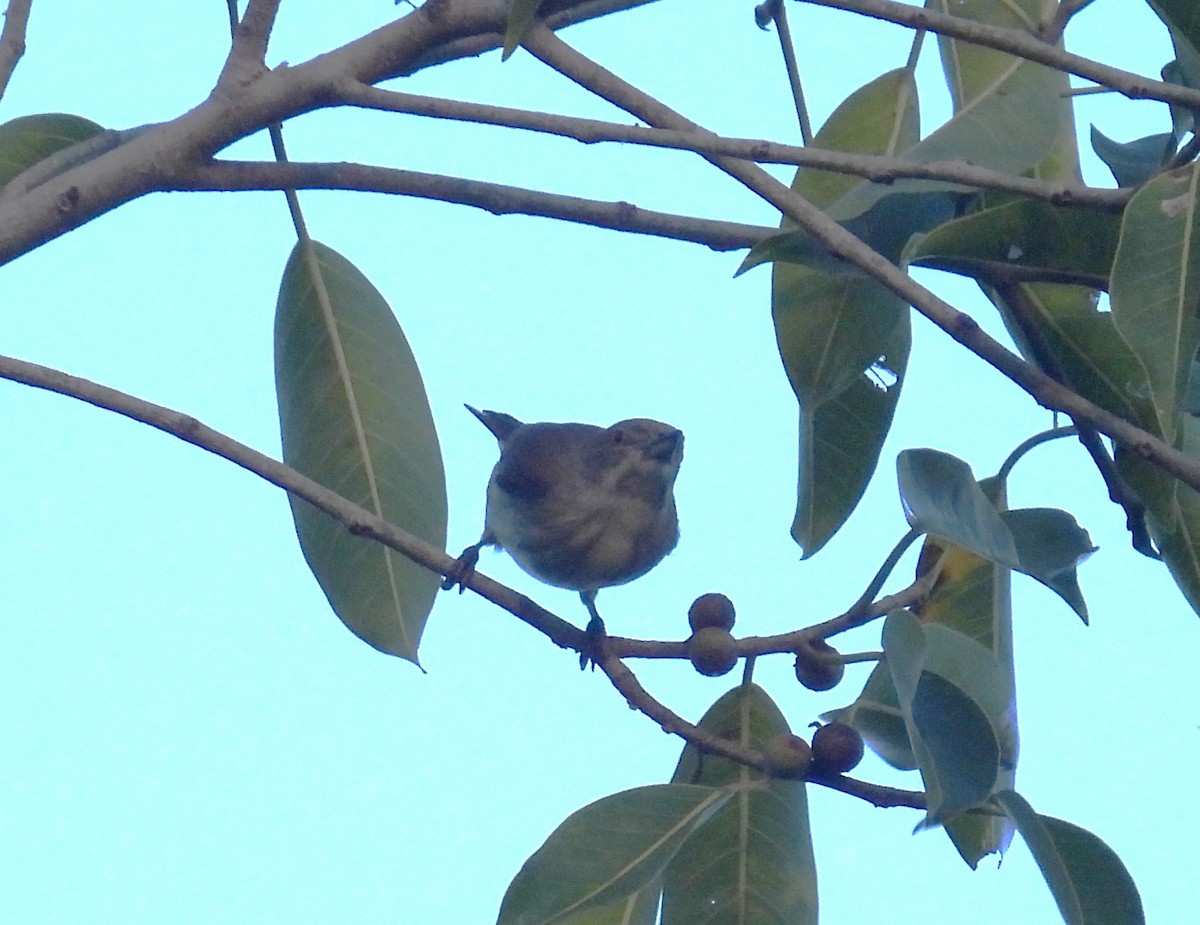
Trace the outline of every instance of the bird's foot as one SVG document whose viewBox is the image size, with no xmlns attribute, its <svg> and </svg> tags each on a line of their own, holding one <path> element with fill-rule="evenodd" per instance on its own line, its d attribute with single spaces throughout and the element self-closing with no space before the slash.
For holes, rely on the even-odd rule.
<svg viewBox="0 0 1200 925">
<path fill-rule="evenodd" d="M 441 585 L 441 590 L 450 591 L 457 583 L 461 594 L 465 589 L 465 581 L 469 579 L 475 570 L 481 549 L 484 544 L 482 541 L 466 548 L 456 560 L 454 566 Z"/>
<path fill-rule="evenodd" d="M 595 606 L 596 591 L 580 592 L 580 596 L 590 615 L 590 619 L 585 631 L 585 643 L 580 652 L 580 669 L 584 670 L 591 666 L 593 670 L 596 664 L 604 654 L 604 647 L 607 636 L 606 627 Z"/>
</svg>

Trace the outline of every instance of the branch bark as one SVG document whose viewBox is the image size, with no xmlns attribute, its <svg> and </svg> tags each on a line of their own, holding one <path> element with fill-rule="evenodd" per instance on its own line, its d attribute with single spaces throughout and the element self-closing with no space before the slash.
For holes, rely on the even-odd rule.
<svg viewBox="0 0 1200 925">
<path fill-rule="evenodd" d="M 0 37 L 0 97 L 2 97 L 18 62 L 25 52 L 25 39 L 32 0 L 11 0 L 4 15 L 5 21 Z"/>
<path fill-rule="evenodd" d="M 1119 212 L 1134 194 L 1135 188 L 1105 189 L 1014 176 L 963 162 L 916 163 L 893 157 L 859 154 L 778 143 L 760 139 L 732 138 L 694 132 L 629 125 L 403 93 L 349 82 L 337 89 L 340 102 L 361 107 L 459 121 L 502 126 L 572 138 L 583 143 L 616 142 L 735 157 L 759 163 L 799 165 L 862 177 L 885 185 L 903 177 L 939 180 L 974 188 L 1009 192 L 1061 205 L 1075 204 Z"/>
<path fill-rule="evenodd" d="M 513 214 L 536 215 L 616 230 L 702 244 L 720 252 L 746 248 L 778 232 L 778 228 L 704 219 L 643 209 L 628 202 L 604 202 L 461 178 L 351 163 L 249 162 L 219 160 L 189 168 L 164 183 L 164 190 L 213 191 L 312 189 L 335 189 L 387 193 L 472 206 L 496 215 Z"/>
</svg>

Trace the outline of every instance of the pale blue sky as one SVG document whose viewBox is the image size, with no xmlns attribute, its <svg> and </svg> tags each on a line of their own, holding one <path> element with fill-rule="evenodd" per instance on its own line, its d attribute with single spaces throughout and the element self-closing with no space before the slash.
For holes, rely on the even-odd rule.
<svg viewBox="0 0 1200 925">
<path fill-rule="evenodd" d="M 239 469 L 152 430 L 69 400 L 0 381 L 0 483 L 6 486 L 0 579 L 0 904 L 13 924 L 490 922 L 520 863 L 570 811 L 607 793 L 670 778 L 682 744 L 628 709 L 605 681 L 513 619 L 467 594 L 438 600 L 421 651 L 428 674 L 364 646 L 337 622 L 301 559 L 283 494 Z M 389 299 L 421 363 L 446 457 L 453 551 L 477 538 L 495 442 L 461 406 L 464 401 L 543 421 L 658 417 L 684 429 L 688 443 L 678 490 L 683 536 L 678 550 L 646 578 L 600 597 L 614 633 L 683 637 L 687 604 L 702 591 L 724 590 L 737 604 L 741 634 L 774 633 L 834 615 L 855 599 L 905 525 L 895 489 L 893 458 L 904 446 L 932 446 L 964 456 L 981 476 L 1051 418 L 1014 387 L 918 319 L 909 380 L 878 476 L 849 526 L 820 555 L 802 564 L 788 534 L 795 494 L 795 404 L 774 352 L 765 268 L 732 280 L 740 255 L 534 219 L 380 196 L 303 193 L 311 233 L 355 262 Z M 1080 571 L 1093 622 L 1086 630 L 1051 593 L 1018 576 L 1014 599 L 1022 749 L 1018 787 L 1039 811 L 1068 819 L 1102 836 L 1127 862 L 1153 924 L 1189 921 L 1197 902 L 1190 848 L 1200 815 L 1190 794 L 1200 760 L 1195 662 L 1199 624 L 1161 568 L 1131 552 L 1122 522 L 1078 446 L 1065 441 L 1038 450 L 1014 475 L 1012 504 L 1061 506 L 1074 512 L 1102 549 Z M 270 337 L 279 275 L 294 239 L 280 194 L 177 194 L 140 200 L 4 268 L 3 352 L 85 376 L 181 410 L 270 454 L 278 454 Z M 733 220 L 773 223 L 773 211 L 697 158 L 374 114 L 339 112 L 303 118 L 285 130 L 295 160 L 365 160 Z M 35 3 L 27 48 L 0 115 L 69 110 L 117 129 L 172 118 L 206 96 L 228 45 L 225 4 L 64 3 Z M 1057 922 L 1051 897 L 1019 838 L 999 871 L 990 860 L 971 873 L 939 832 L 911 836 L 917 812 L 881 809 L 816 787 L 810 797 L 824 922 Z M 751 4 L 664 2 L 566 34 L 584 51 L 714 131 L 790 142 L 797 137 L 775 37 L 754 27 Z M 815 125 L 863 81 L 904 62 L 909 33 L 845 14 L 788 4 Z M 496 52 L 396 83 L 412 91 L 629 121 L 521 53 L 502 66 Z M 1139 3 L 1098 2 L 1071 27 L 1070 48 L 1154 76 L 1171 51 L 1163 29 Z M 389 0 L 338 5 L 286 0 L 268 60 L 300 62 L 397 15 Z M 800 689 L 781 656 L 760 661 L 756 673 L 797 729 L 854 697 L 865 666 L 826 695 Z M 650 690 L 693 719 L 737 679 L 701 679 L 685 664 L 636 665 Z M 1122 141 L 1167 128 L 1165 105 L 1087 96 L 1077 114 Z M 575 595 L 539 586 L 500 554 L 485 554 L 480 568 L 582 624 Z M 992 309 L 972 286 L 929 272 L 923 279 L 1000 335 Z M 921 66 L 927 127 L 947 109 L 931 45 Z M 862 776 L 908 787 L 919 782 L 868 758 Z M 239 146 L 241 156 L 270 156 L 265 136 Z M 1093 157 L 1084 157 L 1091 182 L 1111 182 Z M 878 628 L 865 628 L 851 645 L 874 649 Z"/>
</svg>

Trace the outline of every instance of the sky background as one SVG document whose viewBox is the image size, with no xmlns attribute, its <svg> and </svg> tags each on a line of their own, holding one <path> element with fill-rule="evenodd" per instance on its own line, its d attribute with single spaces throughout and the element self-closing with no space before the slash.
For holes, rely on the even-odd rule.
<svg viewBox="0 0 1200 925">
<path fill-rule="evenodd" d="M 438 599 L 420 651 L 427 674 L 361 644 L 333 615 L 300 556 L 285 495 L 242 470 L 166 435 L 68 399 L 0 381 L 0 485 L 0 904 L 9 923 L 489 923 L 520 864 L 570 812 L 609 793 L 670 778 L 683 743 L 628 709 L 606 682 L 527 627 L 469 594 Z M 492 407 L 528 420 L 664 419 L 688 435 L 678 494 L 683 536 L 677 551 L 643 580 L 600 596 L 613 633 L 683 638 L 687 606 L 701 592 L 723 590 L 737 605 L 739 634 L 778 633 L 837 614 L 856 598 L 905 526 L 895 487 L 894 455 L 905 446 L 931 446 L 965 457 L 980 476 L 993 472 L 1014 445 L 1052 421 L 1030 398 L 918 317 L 908 380 L 878 475 L 849 525 L 816 557 L 803 563 L 789 534 L 795 495 L 796 406 L 774 349 L 766 268 L 733 280 L 740 253 L 382 195 L 302 193 L 311 233 L 352 260 L 390 301 L 421 365 L 446 459 L 452 553 L 477 538 L 496 444 L 461 405 Z M 1091 829 L 1119 852 L 1139 885 L 1150 923 L 1189 922 L 1198 901 L 1192 852 L 1200 811 L 1192 794 L 1200 753 L 1196 620 L 1162 567 L 1131 552 L 1122 519 L 1078 444 L 1063 440 L 1037 450 L 1014 473 L 1011 503 L 1071 510 L 1101 548 L 1080 570 L 1093 621 L 1087 629 L 1054 595 L 1019 575 L 1013 585 L 1022 752 L 1017 786 L 1037 809 Z M 271 455 L 280 453 L 270 342 L 279 277 L 294 240 L 282 194 L 159 194 L 119 209 L 3 268 L 2 352 L 78 374 L 185 412 Z M 569 141 L 386 114 L 339 111 L 298 118 L 285 129 L 294 160 L 353 160 L 488 180 L 714 218 L 773 224 L 774 211 L 693 155 Z M 0 118 L 65 110 L 118 129 L 173 118 L 206 97 L 228 50 L 224 3 L 35 2 L 25 55 L 0 106 Z M 942 833 L 910 834 L 920 815 L 810 788 L 823 922 L 1058 922 L 1054 902 L 1019 837 L 1003 863 L 968 870 Z M 583 51 L 706 127 L 727 135 L 799 141 L 775 35 L 755 28 L 751 4 L 662 2 L 565 33 Z M 788 4 L 815 127 L 855 87 L 906 60 L 910 33 L 849 14 Z M 391 84 L 415 92 L 630 122 L 521 52 L 504 65 L 493 52 Z M 1081 14 L 1066 36 L 1071 49 L 1151 76 L 1172 56 L 1165 31 L 1143 5 L 1104 0 Z M 338 4 L 287 0 L 267 60 L 300 63 L 404 12 L 386 0 Z M 755 673 L 797 729 L 854 697 L 869 667 L 851 666 L 841 687 L 820 695 L 800 688 L 783 656 L 759 660 Z M 1081 98 L 1076 118 L 1121 141 L 1168 129 L 1167 106 L 1106 95 Z M 634 665 L 649 690 L 694 720 L 740 676 L 708 680 L 677 663 Z M 493 551 L 480 568 L 581 625 L 585 616 L 574 594 L 541 586 Z M 928 271 L 919 278 L 1002 337 L 993 309 L 971 284 Z M 927 131 L 949 108 L 932 42 L 919 66 Z M 920 783 L 868 757 L 857 774 L 903 787 Z M 878 624 L 846 638 L 844 649 L 877 647 Z M 235 146 L 240 157 L 270 157 L 265 134 Z M 1085 151 L 1088 181 L 1111 186 L 1107 170 Z M 908 583 L 910 554 L 889 587 Z"/>
</svg>

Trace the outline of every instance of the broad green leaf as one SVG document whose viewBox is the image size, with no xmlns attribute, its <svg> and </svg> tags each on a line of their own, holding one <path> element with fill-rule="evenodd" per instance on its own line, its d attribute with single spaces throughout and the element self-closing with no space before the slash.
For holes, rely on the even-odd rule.
<svg viewBox="0 0 1200 925">
<path fill-rule="evenodd" d="M 1041 508 L 1028 508 L 1000 512 L 1001 516 L 1012 533 L 1017 551 L 1020 571 L 1033 577 L 1054 591 L 1065 600 L 1086 624 L 1088 620 L 1087 608 L 1078 583 L 1076 570 L 1078 565 L 1096 550 L 1087 531 L 1080 526 L 1072 515 L 1059 509 Z"/>
<path fill-rule="evenodd" d="M 989 50 L 982 54 L 960 48 L 963 43 L 946 40 L 941 43 L 944 62 L 949 57 L 954 64 L 947 66 L 955 104 L 954 117 L 918 143 L 896 153 L 904 159 L 918 163 L 960 160 L 1017 175 L 1038 165 L 1051 152 L 1060 129 L 1061 112 L 1057 73 L 1044 66 Z M 889 186 L 878 184 L 860 188 L 831 208 L 831 214 L 841 221 L 866 211 L 883 197 L 900 193 L 964 190 L 963 186 L 941 181 L 902 178 Z M 977 19 L 995 19 L 995 9 L 1019 13 L 1022 3 L 995 4 L 994 0 L 932 0 L 926 5 L 945 13 Z M 1031 28 L 1037 20 L 1006 25 Z"/>
<path fill-rule="evenodd" d="M 59 113 L 50 113 L 18 117 L 0 125 L 0 187 L 4 186 L 27 168 L 57 152 L 104 131 L 103 127 L 83 117 Z"/>
<path fill-rule="evenodd" d="M 1091 129 L 1091 140 L 1094 151 L 1109 168 L 1119 186 L 1135 186 L 1145 182 L 1160 171 L 1174 152 L 1176 136 L 1174 132 L 1161 133 L 1144 137 L 1128 142 L 1120 143 L 1109 138 L 1093 125 Z"/>
<path fill-rule="evenodd" d="M 900 193 L 880 200 L 872 208 L 841 223 L 844 228 L 891 261 L 898 263 L 905 248 L 913 236 L 937 227 L 953 217 L 956 207 L 954 198 L 944 193 Z M 786 230 L 760 241 L 752 247 L 736 272 L 735 277 L 762 263 L 781 262 L 802 265 L 831 274 L 857 275 L 861 272 L 855 266 L 835 257 L 804 231 Z"/>
<path fill-rule="evenodd" d="M 797 505 L 791 533 L 806 558 L 816 553 L 846 521 L 864 493 L 875 468 L 898 401 L 906 372 L 911 339 L 910 319 L 907 312 L 902 315 L 877 362 L 834 397 L 810 408 L 801 407 Z"/>
<path fill-rule="evenodd" d="M 793 532 L 808 556 L 832 536 L 853 510 L 873 470 L 896 404 L 908 350 L 908 309 L 902 300 L 862 274 L 829 273 L 807 267 L 776 263 L 773 269 L 772 313 L 781 360 L 800 405 L 801 425 L 800 491 Z M 834 111 L 813 142 L 822 147 L 859 153 L 891 154 L 915 143 L 919 135 L 919 116 L 913 77 L 906 69 L 888 72 L 857 90 Z M 825 207 L 863 182 L 840 174 L 802 168 L 798 170 L 792 188 L 820 207 Z M 851 435 L 864 451 L 850 471 L 835 471 L 829 467 L 831 441 Z M 870 369 L 878 364 L 898 378 L 882 395 L 874 395 Z M 849 422 L 834 418 L 838 409 L 858 416 Z M 830 407 L 823 416 L 820 409 L 828 402 Z"/>
<path fill-rule="evenodd" d="M 968 464 L 946 453 L 931 449 L 910 449 L 900 452 L 897 462 L 899 489 L 908 522 L 917 530 L 938 536 L 997 563 L 1015 566 L 1019 560 L 1011 533 L 975 479 Z"/>
<path fill-rule="evenodd" d="M 1200 7 L 1192 0 L 1148 0 L 1149 5 L 1170 29 L 1173 40 L 1176 44 L 1177 52 L 1181 43 L 1186 43 L 1193 55 L 1200 49 Z"/>
<path fill-rule="evenodd" d="M 883 650 L 926 789 L 928 822 L 936 825 L 985 801 L 992 792 L 998 776 L 1002 758 L 999 737 L 983 705 L 965 689 L 935 668 L 955 667 L 952 656 L 930 656 L 935 649 L 943 648 L 947 638 L 930 639 L 920 621 L 911 614 L 900 610 L 888 616 L 883 629 Z"/>
<path fill-rule="evenodd" d="M 591 910 L 610 908 L 658 881 L 667 864 L 687 839 L 728 801 L 733 790 L 686 784 L 662 784 L 640 787 L 602 798 L 570 815 L 522 867 L 507 890 L 500 909 L 498 925 L 546 925 L 571 922 Z"/>
<path fill-rule="evenodd" d="M 1164 65 L 1161 70 L 1161 78 L 1165 82 L 1195 89 L 1200 78 L 1200 56 L 1186 65 L 1179 59 L 1173 60 Z M 1169 103 L 1172 125 L 1172 134 L 1176 141 L 1195 129 L 1195 116 L 1189 109 L 1174 103 Z"/>
<path fill-rule="evenodd" d="M 532 23 L 543 0 L 512 0 L 506 23 L 503 41 L 502 60 L 507 60 L 520 44 Z"/>
<path fill-rule="evenodd" d="M 1114 414 L 1135 421 L 1157 434 L 1158 424 L 1149 397 L 1145 371 L 1134 353 L 1117 332 L 1111 312 L 1099 311 L 1095 290 L 1058 285 L 1033 284 L 1022 286 L 1024 300 L 1042 341 L 1053 355 L 1068 385 L 1080 394 Z M 1023 354 L 1037 362 L 1036 353 L 1027 342 L 1025 332 L 995 292 L 989 289 L 988 294 L 999 306 L 1007 328 Z"/>
<path fill-rule="evenodd" d="M 907 263 L 963 274 L 988 284 L 1018 281 L 1068 281 L 1106 290 L 1120 229 L 1120 215 L 1077 207 L 1063 207 L 1036 200 L 1023 199 L 984 209 L 946 223 L 912 241 L 904 256 Z"/>
<path fill-rule="evenodd" d="M 940 538 L 927 537 L 918 561 L 918 577 L 937 564 L 940 572 L 928 596 L 916 611 L 928 631 L 950 655 L 939 659 L 939 667 L 952 679 L 973 690 L 993 723 L 1000 748 L 1000 765 L 996 787 L 1011 787 L 1015 779 L 1015 768 L 1019 747 L 1013 655 L 1010 569 Z M 945 830 L 962 857 L 973 869 L 985 855 L 1007 850 L 1014 828 L 1004 817 L 969 812 L 946 821 Z M 1004 483 L 994 479 L 980 481 L 980 489 L 1000 514 L 1007 509 Z M 978 645 L 975 650 L 961 641 L 964 637 Z M 943 639 L 938 635 L 943 629 L 954 634 Z M 968 680 L 978 678 L 978 687 L 972 688 Z"/>
<path fill-rule="evenodd" d="M 1194 164 L 1160 175 L 1137 192 L 1126 207 L 1112 274 L 1110 293 L 1114 326 L 1142 363 L 1162 433 L 1169 442 L 1175 441 L 1177 423 L 1200 338 L 1200 320 L 1196 308 L 1200 295 L 1200 227 L 1197 192 L 1200 181 L 1200 165 Z"/>
<path fill-rule="evenodd" d="M 1146 507 L 1149 532 L 1174 580 L 1192 609 L 1200 615 L 1200 493 L 1163 472 L 1144 460 L 1118 446 L 1115 457 L 1118 470 Z M 1182 444 L 1185 452 L 1200 456 L 1200 421 L 1189 414 L 1183 416 Z"/>
<path fill-rule="evenodd" d="M 804 783 L 799 781 L 767 779 L 755 771 L 719 756 L 702 753 L 690 744 L 684 749 L 672 781 L 735 789 L 733 798 L 701 829 L 691 836 L 668 866 L 665 880 L 662 925 L 685 925 L 705 921 L 725 921 L 748 925 L 814 925 L 817 921 L 817 887 Z M 765 691 L 755 685 L 742 685 L 726 693 L 704 714 L 699 727 L 721 737 L 761 750 L 776 735 L 789 732 L 787 721 Z"/>
<path fill-rule="evenodd" d="M 662 884 L 659 879 L 640 890 L 610 905 L 586 909 L 582 912 L 568 917 L 569 925 L 657 925 L 659 908 L 662 892 Z"/>
<path fill-rule="evenodd" d="M 419 371 L 399 324 L 383 297 L 349 261 L 325 245 L 298 243 L 283 272 L 275 323 L 275 367 L 284 461 L 310 478 L 437 547 L 445 548 L 447 514 L 445 483 L 438 440 Z M 416 662 L 419 641 L 441 578 L 380 544 L 353 535 L 327 515 L 294 496 L 291 505 L 303 554 L 337 615 L 359 637 L 381 651 Z"/>
<path fill-rule="evenodd" d="M 1064 920 L 1069 925 L 1144 925 L 1145 917 L 1137 888 L 1127 869 L 1113 850 L 1095 835 L 1069 822 L 1036 813 L 1026 800 L 1012 789 L 997 794 L 995 799 L 1017 826 L 1043 874 Z"/>
</svg>

